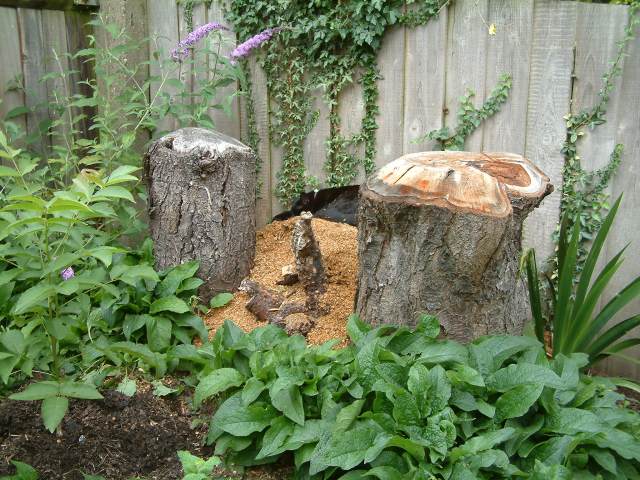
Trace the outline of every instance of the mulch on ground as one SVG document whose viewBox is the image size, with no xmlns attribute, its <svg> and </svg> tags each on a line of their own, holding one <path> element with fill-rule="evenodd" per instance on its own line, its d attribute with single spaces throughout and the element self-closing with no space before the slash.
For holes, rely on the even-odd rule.
<svg viewBox="0 0 640 480">
<path fill-rule="evenodd" d="M 307 336 L 309 343 L 318 344 L 333 339 L 340 339 L 343 346 L 347 343 L 346 324 L 348 316 L 353 312 L 356 286 L 357 264 L 357 229 L 351 225 L 318 219 L 312 219 L 312 226 L 320 247 L 328 279 L 327 292 L 321 297 L 321 304 L 328 309 L 328 313 L 318 318 L 316 325 Z M 291 237 L 293 225 L 299 217 L 294 217 L 285 221 L 271 223 L 257 233 L 255 265 L 250 274 L 251 279 L 270 289 L 281 293 L 290 301 L 304 302 L 305 295 L 301 285 L 282 286 L 275 284 L 282 277 L 282 268 L 295 262 L 291 248 Z M 244 292 L 234 292 L 234 299 L 222 308 L 213 309 L 205 318 L 205 322 L 213 333 L 227 319 L 234 321 L 243 330 L 250 331 L 264 324 L 244 307 L 249 298 Z"/>
</svg>

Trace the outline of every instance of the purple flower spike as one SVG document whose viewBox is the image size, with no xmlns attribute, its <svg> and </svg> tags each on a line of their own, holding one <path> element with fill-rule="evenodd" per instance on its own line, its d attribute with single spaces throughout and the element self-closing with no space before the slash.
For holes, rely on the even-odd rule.
<svg viewBox="0 0 640 480">
<path fill-rule="evenodd" d="M 255 49 L 259 47 L 264 43 L 271 39 L 275 34 L 282 30 L 282 28 L 272 28 L 265 30 L 250 38 L 236 47 L 231 53 L 229 57 L 232 63 L 236 63 L 238 59 L 245 58 Z"/>
<path fill-rule="evenodd" d="M 75 275 L 75 273 L 72 267 L 68 267 L 61 271 L 61 276 L 64 281 L 66 281 L 74 277 Z"/>
<path fill-rule="evenodd" d="M 208 35 L 211 31 L 218 30 L 228 30 L 228 28 L 216 22 L 212 22 L 201 26 L 194 30 L 171 51 L 171 56 L 174 61 L 179 61 L 188 56 L 189 52 L 193 45 L 201 40 Z"/>
</svg>

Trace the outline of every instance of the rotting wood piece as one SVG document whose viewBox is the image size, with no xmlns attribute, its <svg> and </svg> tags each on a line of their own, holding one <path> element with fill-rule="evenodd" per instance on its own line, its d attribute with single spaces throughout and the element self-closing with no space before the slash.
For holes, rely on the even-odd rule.
<svg viewBox="0 0 640 480">
<path fill-rule="evenodd" d="M 304 304 L 292 302 L 286 302 L 285 298 L 278 293 L 268 289 L 256 282 L 246 279 L 241 282 L 239 290 L 244 292 L 250 297 L 245 307 L 260 320 L 280 326 L 288 333 L 299 333 L 306 335 L 315 323 L 313 319 L 307 315 L 307 308 Z M 305 321 L 301 321 L 299 315 L 305 314 Z"/>
<path fill-rule="evenodd" d="M 374 325 L 385 323 L 414 325 L 421 312 L 439 316 L 446 337 L 466 341 L 490 333 L 520 333 L 529 312 L 525 285 L 519 274 L 523 220 L 553 189 L 547 176 L 526 159 L 518 155 L 504 153 L 426 152 L 404 156 L 383 167 L 362 186 L 359 213 L 359 268 L 355 310 L 361 318 Z"/>
<path fill-rule="evenodd" d="M 319 308 L 319 295 L 326 291 L 326 277 L 319 245 L 314 235 L 311 223 L 313 216 L 310 212 L 302 212 L 299 219 L 295 224 L 293 228 L 291 243 L 293 252 L 295 259 L 295 265 L 299 280 L 302 284 L 307 295 L 307 305 L 309 310 L 314 311 Z"/>
</svg>

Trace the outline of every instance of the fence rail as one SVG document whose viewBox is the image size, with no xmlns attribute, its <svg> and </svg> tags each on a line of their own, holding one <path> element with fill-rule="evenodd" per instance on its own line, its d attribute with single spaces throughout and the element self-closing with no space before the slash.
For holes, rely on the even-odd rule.
<svg viewBox="0 0 640 480">
<path fill-rule="evenodd" d="M 460 97 L 469 89 L 475 91 L 477 104 L 487 97 L 504 72 L 513 75 L 513 85 L 508 101 L 497 115 L 485 123 L 467 140 L 466 149 L 476 151 L 509 151 L 527 156 L 550 176 L 556 190 L 528 220 L 525 231 L 525 244 L 536 247 L 539 258 L 553 253 L 552 234 L 558 219 L 563 160 L 560 150 L 566 134 L 563 116 L 595 104 L 603 75 L 615 55 L 616 44 L 622 37 L 628 14 L 626 6 L 547 0 L 457 0 L 435 20 L 418 28 L 395 28 L 386 34 L 378 60 L 381 73 L 376 165 L 382 165 L 406 153 L 432 149 L 433 143 L 413 144 L 414 139 L 430 130 L 454 124 Z M 605 301 L 639 273 L 640 253 L 636 232 L 640 232 L 640 188 L 637 181 L 640 168 L 640 39 L 635 40 L 623 62 L 624 74 L 618 79 L 606 113 L 607 123 L 590 132 L 580 144 L 582 162 L 588 169 L 605 165 L 616 142 L 626 145 L 622 164 L 608 191 L 614 197 L 626 194 L 605 254 L 609 259 L 628 241 L 633 243 Z M 17 104 L 29 105 L 31 100 L 3 88 L 14 74 L 23 72 L 25 80 L 45 95 L 47 86 L 34 83 L 46 69 L 45 49 L 60 43 L 69 51 L 77 47 L 81 36 L 71 31 L 83 22 L 72 12 L 41 11 L 0 7 L 0 94 L 4 98 L 0 113 Z M 263 163 L 260 175 L 264 193 L 258 204 L 258 219 L 263 224 L 284 208 L 272 194 L 282 162 L 282 151 L 269 140 L 271 103 L 264 73 L 253 64 L 251 74 L 257 123 L 261 139 L 258 150 Z M 173 0 L 146 0 L 146 32 L 160 36 L 165 49 L 187 35 L 184 10 Z M 329 130 L 328 111 L 318 93 L 315 104 L 321 116 L 305 143 L 305 159 L 308 172 L 324 180 L 325 143 Z M 363 113 L 361 86 L 355 84 L 341 94 L 339 111 L 345 135 L 358 130 Z M 232 118 L 217 110 L 212 113 L 220 131 L 246 140 L 248 128 L 243 104 L 235 103 Z M 193 8 L 194 25 L 224 19 L 219 1 L 207 6 L 201 2 Z M 614 358 L 604 367 L 608 372 L 640 378 L 640 367 Z M 496 36 L 488 36 L 487 23 L 496 25 Z M 638 300 L 627 311 L 640 311 Z"/>
</svg>

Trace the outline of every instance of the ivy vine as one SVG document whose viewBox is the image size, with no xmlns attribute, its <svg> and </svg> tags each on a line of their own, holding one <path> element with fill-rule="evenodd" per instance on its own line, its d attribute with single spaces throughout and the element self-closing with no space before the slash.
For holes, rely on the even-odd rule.
<svg viewBox="0 0 640 480">
<path fill-rule="evenodd" d="M 319 112 L 313 108 L 313 92 L 320 89 L 329 108 L 329 137 L 326 142 L 327 152 L 325 165 L 328 186 L 339 186 L 352 183 L 361 167 L 367 174 L 373 170 L 376 151 L 375 140 L 378 92 L 377 81 L 380 77 L 375 58 L 387 29 L 394 25 L 418 26 L 424 24 L 436 16 L 450 0 L 351 0 L 345 3 L 332 0 L 315 0 L 311 3 L 291 0 L 230 0 L 225 16 L 234 26 L 241 41 L 268 28 L 285 27 L 266 47 L 260 63 L 266 73 L 272 123 L 270 137 L 283 151 L 283 166 L 278 175 L 276 194 L 284 205 L 288 205 L 307 188 L 317 186 L 318 180 L 307 173 L 304 160 L 304 141 L 319 119 Z M 362 85 L 364 112 L 360 131 L 352 135 L 344 134 L 338 112 L 339 94 L 355 80 Z"/>
<path fill-rule="evenodd" d="M 578 149 L 579 140 L 585 135 L 585 128 L 593 129 L 597 126 L 605 123 L 606 107 L 614 86 L 614 79 L 622 74 L 622 61 L 626 54 L 627 47 L 634 37 L 635 28 L 640 22 L 640 0 L 633 0 L 630 6 L 628 23 L 625 28 L 623 37 L 618 44 L 617 54 L 610 67 L 603 76 L 603 84 L 595 104 L 590 108 L 577 113 L 571 113 L 566 116 L 567 135 L 561 150 L 564 156 L 562 197 L 560 207 L 561 215 L 568 214 L 570 219 L 579 219 L 581 226 L 581 236 L 579 246 L 578 271 L 580 271 L 586 256 L 588 244 L 597 233 L 608 208 L 608 195 L 606 191 L 611 179 L 619 167 L 624 147 L 621 143 L 615 146 L 608 162 L 603 168 L 592 171 L 586 170 L 582 165 Z"/>
<path fill-rule="evenodd" d="M 480 108 L 476 108 L 471 99 L 476 95 L 472 90 L 468 90 L 466 94 L 460 100 L 460 106 L 457 115 L 457 124 L 453 132 L 446 126 L 440 129 L 431 131 L 413 142 L 420 143 L 426 140 L 436 140 L 442 150 L 464 150 L 464 144 L 466 140 L 480 125 L 485 120 L 493 116 L 499 112 L 502 105 L 507 101 L 512 85 L 512 77 L 508 74 L 503 74 L 498 83 L 494 88 L 490 95 Z"/>
</svg>

